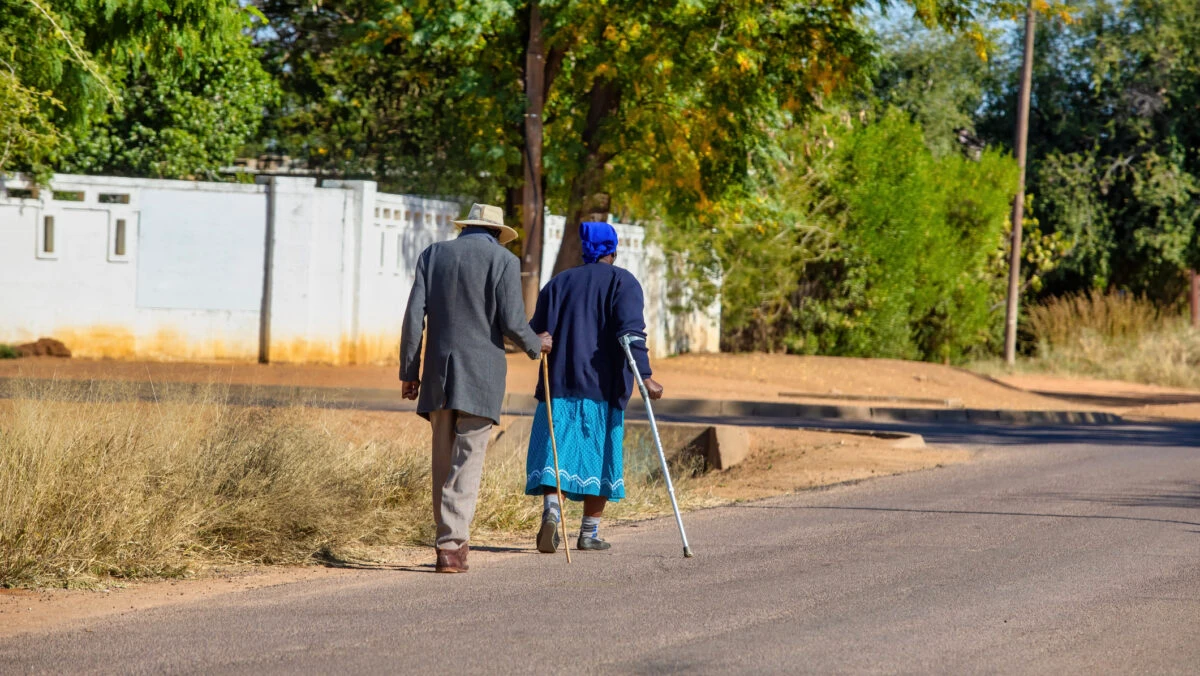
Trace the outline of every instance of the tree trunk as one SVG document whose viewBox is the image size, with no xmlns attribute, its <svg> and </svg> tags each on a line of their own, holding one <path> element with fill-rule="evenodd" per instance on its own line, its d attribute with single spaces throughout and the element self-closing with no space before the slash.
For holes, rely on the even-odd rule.
<svg viewBox="0 0 1200 676">
<path fill-rule="evenodd" d="M 610 196 L 604 190 L 606 165 L 612 158 L 611 154 L 600 152 L 604 123 L 618 111 L 621 92 L 614 82 L 607 80 L 597 80 L 589 95 L 589 111 L 582 137 L 585 153 L 582 164 L 572 180 L 568 208 L 568 218 L 554 269 L 555 274 L 580 264 L 582 257 L 582 248 L 579 236 L 579 226 L 581 222 L 607 220 L 611 211 Z"/>
<path fill-rule="evenodd" d="M 545 203 L 543 189 L 543 164 L 542 157 L 543 135 L 543 113 L 547 86 L 545 49 L 543 39 L 543 24 L 537 0 L 530 0 L 530 19 L 525 68 L 526 113 L 524 118 L 523 193 L 521 216 L 525 237 L 521 261 L 523 295 L 527 317 L 531 318 L 534 312 L 540 285 Z"/>
</svg>

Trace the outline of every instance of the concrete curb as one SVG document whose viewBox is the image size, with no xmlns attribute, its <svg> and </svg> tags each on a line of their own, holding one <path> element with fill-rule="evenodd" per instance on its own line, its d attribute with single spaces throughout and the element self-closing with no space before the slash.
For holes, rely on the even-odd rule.
<svg viewBox="0 0 1200 676">
<path fill-rule="evenodd" d="M 677 399 L 662 399 L 653 405 L 656 415 L 708 418 L 731 417 L 849 420 L 866 421 L 909 422 L 1044 424 L 1111 424 L 1123 422 L 1122 416 L 1110 413 L 1091 411 L 1055 411 L 988 409 L 883 408 L 856 406 L 805 404 L 786 402 L 760 402 L 731 400 Z M 531 415 L 536 408 L 536 400 L 531 395 L 509 394 L 505 398 L 503 412 L 510 415 Z M 646 413 L 641 399 L 630 400 L 628 412 L 640 416 Z"/>
<path fill-rule="evenodd" d="M 754 448 L 751 437 L 751 427 L 732 425 L 664 421 L 658 426 L 668 458 L 680 453 L 686 453 L 704 458 L 705 470 L 725 470 L 740 464 L 750 455 Z M 868 437 L 886 442 L 887 447 L 898 449 L 918 449 L 926 447 L 924 436 L 912 433 L 838 429 L 804 426 L 786 429 L 849 436 Z M 494 433 L 489 453 L 505 455 L 524 452 L 531 432 L 533 417 L 520 416 Z M 644 442 L 649 433 L 648 421 L 633 420 L 626 423 L 627 442 L 631 434 L 641 434 Z"/>
</svg>

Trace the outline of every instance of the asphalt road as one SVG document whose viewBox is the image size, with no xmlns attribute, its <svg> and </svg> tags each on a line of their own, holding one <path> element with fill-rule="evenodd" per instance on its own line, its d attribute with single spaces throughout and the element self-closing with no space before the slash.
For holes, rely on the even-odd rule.
<svg viewBox="0 0 1200 676">
<path fill-rule="evenodd" d="M 468 575 L 442 576 L 417 571 L 365 571 L 349 578 L 298 583 L 92 622 L 55 633 L 0 640 L 0 672 L 229 673 L 508 673 L 512 672 L 697 673 L 1196 673 L 1200 661 L 1200 426 L 1155 424 L 1073 428 L 887 426 L 920 431 L 930 439 L 980 447 L 977 462 L 685 515 L 696 558 L 683 560 L 673 521 L 666 519 L 606 531 L 615 548 L 609 553 L 578 553 L 570 568 L 560 556 L 520 552 L 476 564 Z"/>
</svg>

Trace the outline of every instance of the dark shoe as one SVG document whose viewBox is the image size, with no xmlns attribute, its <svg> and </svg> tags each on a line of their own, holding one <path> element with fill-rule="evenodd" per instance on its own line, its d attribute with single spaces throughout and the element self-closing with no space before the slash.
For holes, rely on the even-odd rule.
<svg viewBox="0 0 1200 676">
<path fill-rule="evenodd" d="M 581 535 L 577 541 L 577 549 L 587 551 L 601 551 L 611 549 L 611 544 L 604 540 L 599 538 L 594 538 Z"/>
<path fill-rule="evenodd" d="M 543 516 L 540 528 L 538 532 L 536 542 L 538 551 L 542 553 L 555 553 L 560 543 L 559 528 L 558 530 L 559 520 L 558 515 L 554 512 L 550 510 L 545 510 Z"/>
<path fill-rule="evenodd" d="M 449 550 L 437 549 L 436 570 L 439 573 L 464 573 L 468 571 L 467 558 L 469 551 L 468 543 L 464 543 L 458 550 Z"/>
</svg>

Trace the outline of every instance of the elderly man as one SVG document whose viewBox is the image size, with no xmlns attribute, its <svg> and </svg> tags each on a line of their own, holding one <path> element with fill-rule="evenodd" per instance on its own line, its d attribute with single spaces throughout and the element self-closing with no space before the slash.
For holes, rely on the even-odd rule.
<svg viewBox="0 0 1200 676">
<path fill-rule="evenodd" d="M 437 529 L 436 568 L 439 573 L 467 572 L 469 529 L 474 514 L 483 465 L 492 425 L 498 423 L 505 389 L 506 363 L 503 339 L 505 335 L 532 359 L 551 351 L 552 340 L 547 332 L 537 336 L 527 323 L 523 305 L 519 260 L 501 245 L 517 239 L 517 232 L 503 224 L 503 211 L 497 206 L 474 204 L 466 220 L 454 221 L 462 230 L 457 239 L 430 245 L 420 256 L 404 319 L 400 350 L 400 377 L 404 399 L 418 399 L 418 413 L 431 421 L 433 509 Z M 422 332 L 427 328 L 423 375 L 421 370 Z"/>
<path fill-rule="evenodd" d="M 606 503 L 624 498 L 623 463 L 624 412 L 633 388 L 633 377 L 618 339 L 626 334 L 646 338 L 642 287 L 631 273 L 614 265 L 619 240 L 612 225 L 602 222 L 583 222 L 580 228 L 584 264 L 556 275 L 540 292 L 532 324 L 533 330 L 551 333 L 558 347 L 548 360 L 552 400 L 547 398 L 540 380 L 535 394 L 538 400 L 528 451 L 526 494 L 543 496 L 543 518 L 536 540 L 538 550 L 547 554 L 557 550 L 562 507 L 558 502 L 546 407 L 552 404 L 558 452 L 558 472 L 564 496 L 583 503 L 583 517 L 576 547 L 580 550 L 607 550 L 611 545 L 599 536 L 599 525 Z M 630 347 L 651 399 L 661 398 L 664 388 L 653 379 L 644 341 Z"/>
</svg>

